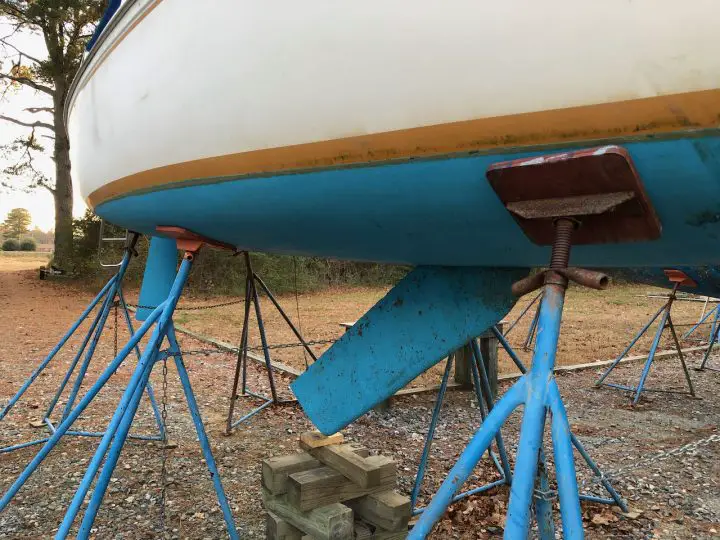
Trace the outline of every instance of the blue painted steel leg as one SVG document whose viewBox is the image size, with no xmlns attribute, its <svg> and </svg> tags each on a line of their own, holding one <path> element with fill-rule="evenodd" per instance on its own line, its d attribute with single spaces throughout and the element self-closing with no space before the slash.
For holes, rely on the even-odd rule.
<svg viewBox="0 0 720 540">
<path fill-rule="evenodd" d="M 534 492 L 535 504 L 534 502 L 536 520 L 538 527 L 538 535 L 541 540 L 555 540 L 555 525 L 553 517 L 553 507 L 549 481 L 544 450 L 541 445 L 539 457 L 539 463 L 537 477 L 537 485 L 538 489 Z"/>
<path fill-rule="evenodd" d="M 65 419 L 74 405 L 76 398 L 86 374 L 91 360 L 93 357 L 98 343 L 103 331 L 112 306 L 117 289 L 118 282 L 116 281 L 106 297 L 100 312 L 100 319 L 94 333 L 88 349 L 85 354 L 85 357 L 76 376 L 74 383 L 62 413 L 62 419 Z"/>
<path fill-rule="evenodd" d="M 645 389 L 645 384 L 660 342 L 661 337 L 666 328 L 669 328 L 672 336 L 689 389 L 689 395 L 694 396 L 694 390 L 677 335 L 671 317 L 671 309 L 680 283 L 676 283 L 667 301 L 662 307 L 635 337 L 622 353 L 610 366 L 597 382 L 596 386 L 606 385 L 610 387 L 632 392 L 633 396 L 632 405 L 637 405 L 643 391 L 649 391 L 675 393 L 685 393 L 673 390 L 661 390 Z M 634 387 L 618 384 L 603 382 L 619 362 L 658 317 L 660 318 L 650 350 L 642 370 L 638 384 Z M 711 350 L 712 342 L 707 349 Z"/>
<path fill-rule="evenodd" d="M 570 428 L 565 408 L 563 403 L 555 379 L 550 382 L 549 389 L 548 404 L 552 414 L 551 428 L 554 451 L 557 483 L 564 538 L 580 538 L 584 536 L 582 525 L 582 517 L 578 493 L 579 493 L 574 462 Z"/>
<path fill-rule="evenodd" d="M 449 377 L 454 359 L 452 355 L 448 357 L 436 400 L 430 424 L 419 463 L 414 486 L 411 495 L 411 508 L 413 516 L 423 512 L 425 508 L 416 508 L 417 501 L 424 477 L 428 459 L 435 431 L 448 385 Z M 512 478 L 510 468 L 501 434 L 498 430 L 495 438 L 500 456 L 500 460 L 488 446 L 488 454 L 502 478 L 497 481 L 460 493 L 453 497 L 453 503 L 474 494 L 489 490 L 500 485 L 509 484 Z M 473 360 L 471 364 L 471 371 L 473 378 L 473 385 L 481 416 L 482 422 L 486 421 L 487 415 L 492 408 L 493 404 L 485 367 L 481 360 L 480 363 L 485 383 L 482 382 L 478 365 L 477 354 L 481 354 L 474 339 L 470 344 L 473 352 Z"/>
<path fill-rule="evenodd" d="M 720 302 L 716 307 L 711 310 L 704 315 L 699 322 L 692 327 L 684 334 L 683 333 L 682 339 L 685 339 L 695 332 L 700 326 L 704 324 L 709 317 L 714 316 L 712 326 L 709 335 L 712 336 L 715 334 L 715 329 L 718 321 L 718 317 L 720 314 Z"/>
<path fill-rule="evenodd" d="M 93 523 L 124 444 L 137 407 L 143 386 L 137 386 L 142 382 L 146 381 L 160 347 L 171 325 L 171 318 L 183 289 L 192 264 L 190 259 L 185 258 L 180 266 L 178 273 L 154 330 L 141 359 L 126 389 L 111 421 L 111 426 L 117 430 L 108 429 L 91 463 L 99 465 L 112 439 L 112 442 L 81 524 L 81 533 L 77 537 L 86 537 L 89 533 L 90 527 Z M 95 473 L 90 466 L 83 480 L 91 481 Z M 69 511 L 64 518 L 71 524 L 74 516 L 69 516 Z M 81 502 L 85 496 L 79 497 L 79 491 L 75 494 Z M 84 536 L 82 530 L 86 531 Z"/>
<path fill-rule="evenodd" d="M 621 508 L 624 513 L 628 511 L 627 505 L 621 497 L 613 487 L 609 480 L 605 478 L 601 470 L 590 456 L 578 438 L 571 432 L 570 437 L 573 445 L 578 451 L 588 466 L 593 472 L 610 495 L 610 499 L 600 498 L 582 494 L 580 496 L 581 499 L 608 504 L 615 504 Z M 491 330 L 521 373 L 527 373 L 527 369 L 497 327 L 493 327 Z"/>
<path fill-rule="evenodd" d="M 537 337 L 531 370 L 527 375 L 528 392 L 526 397 L 515 469 L 506 524 L 505 537 L 510 539 L 527 537 L 530 520 L 529 512 L 532 501 L 539 456 L 544 430 L 549 384 L 553 380 L 553 371 L 565 291 L 564 287 L 549 282 L 545 287 L 543 301 L 540 307 Z M 567 534 L 576 527 L 563 522 L 563 529 L 566 538 L 577 538 L 580 536 Z M 583 534 L 581 521 L 577 526 Z"/>
<path fill-rule="evenodd" d="M 707 363 L 716 342 L 720 333 L 720 324 L 715 327 L 713 332 L 710 336 L 710 340 L 702 361 L 700 366 L 697 370 L 702 370 L 707 369 L 716 370 L 716 368 L 707 367 Z M 720 303 L 718 307 L 720 308 Z"/>
<path fill-rule="evenodd" d="M 504 331 L 504 336 L 507 336 L 516 326 L 519 322 L 527 313 L 532 307 L 542 296 L 542 291 L 535 296 L 532 300 L 522 311 L 518 316 L 514 322 L 510 324 L 508 328 Z"/>
<path fill-rule="evenodd" d="M 200 444 L 217 496 L 224 518 L 230 538 L 234 540 L 239 538 L 228 500 L 222 484 L 221 479 L 207 436 L 187 371 L 181 356 L 172 325 L 171 324 L 168 334 L 171 347 L 175 354 L 175 361 L 179 376 L 196 430 Z"/>
<path fill-rule="evenodd" d="M 552 425 L 554 448 L 561 502 L 561 513 L 564 537 L 571 540 L 584 538 L 569 427 L 564 409 L 555 403 L 559 398 L 553 372 L 567 281 L 551 269 L 546 276 L 542 303 L 539 310 L 537 337 L 531 370 L 520 378 L 497 403 L 462 455 L 411 532 L 409 538 L 425 538 L 452 500 L 457 490 L 466 480 L 507 417 L 521 403 L 525 403 L 516 463 L 511 490 L 505 532 L 505 539 L 523 539 L 528 537 L 535 482 L 542 445 L 547 408 L 551 408 L 553 414 Z M 570 248 L 559 242 L 553 249 L 553 268 L 564 268 Z M 569 220 L 560 220 L 557 224 L 559 238 L 574 226 Z"/>
<path fill-rule="evenodd" d="M 531 350 L 533 341 L 537 330 L 538 324 L 539 315 L 543 300 L 542 296 L 540 299 L 538 308 L 535 313 L 531 322 L 526 339 L 523 346 L 524 350 L 527 351 Z"/>
<path fill-rule="evenodd" d="M 43 418 L 49 418 L 54 410 L 62 394 L 87 346 L 102 316 L 106 302 L 104 301 L 101 308 L 97 313 L 78 350 L 66 372 L 62 381 L 50 403 Z"/>
<path fill-rule="evenodd" d="M 646 380 L 648 375 L 663 332 L 667 323 L 669 313 L 669 309 L 666 309 L 662 317 L 651 346 L 648 358 L 643 368 L 633 401 L 633 405 L 637 404 L 639 400 Z"/>
<path fill-rule="evenodd" d="M 627 347 L 623 351 L 613 362 L 598 380 L 595 384 L 596 388 L 603 384 L 603 382 L 626 355 L 635 344 L 647 331 L 654 322 L 667 308 L 667 303 L 661 307 L 645 326 L 639 331 Z"/>
<path fill-rule="evenodd" d="M 527 391 L 527 381 L 523 378 L 510 388 L 489 414 L 478 431 L 473 437 L 449 473 L 446 479 L 438 490 L 430 503 L 421 515 L 418 521 L 408 535 L 409 539 L 421 539 L 427 537 L 434 525 L 442 516 L 458 490 L 472 473 L 477 463 L 490 445 L 496 433 L 511 413 L 525 400 Z"/>
<path fill-rule="evenodd" d="M 2 420 L 46 367 L 68 340 L 74 334 L 90 313 L 105 296 L 109 289 L 113 286 L 117 279 L 117 275 L 112 277 L 93 300 L 86 308 L 80 316 L 54 348 L 50 352 L 41 363 L 26 380 L 16 394 L 12 397 L 4 408 L 0 412 L 0 420 Z"/>
<path fill-rule="evenodd" d="M 414 512 L 418 497 L 424 477 L 427 463 L 437 423 L 447 387 L 448 380 L 452 365 L 453 355 L 448 358 L 436 400 L 431 420 L 426 437 L 413 488 L 410 499 L 411 503 L 411 511 Z"/>
<path fill-rule="evenodd" d="M 158 407 L 151 382 L 149 380 L 145 388 L 145 389 L 149 399 L 154 416 L 156 424 L 158 428 L 158 435 L 157 440 L 165 440 L 165 427 L 162 420 L 162 416 Z M 118 292 L 118 296 L 120 304 L 129 334 L 129 335 L 133 335 L 135 331 L 134 326 L 123 295 L 122 288 L 120 288 Z M 139 346 L 134 349 L 139 363 L 142 356 Z"/>
<path fill-rule="evenodd" d="M 0 500 L 0 511 L 2 511 L 31 475 L 50 452 L 58 443 L 63 436 L 96 396 L 132 350 L 141 340 L 161 314 L 165 304 L 161 304 L 153 311 L 135 335 L 131 336 L 129 342 L 121 349 L 116 357 L 103 372 L 90 389 L 64 421 L 62 421 L 40 451 L 34 457 L 21 474 L 10 487 Z"/>
<path fill-rule="evenodd" d="M 475 367 L 472 374 L 476 378 L 479 370 L 479 381 L 475 381 L 476 387 L 481 388 L 481 392 L 485 399 L 488 412 L 491 411 L 494 405 L 495 397 L 491 391 L 488 374 L 480 348 L 476 339 L 471 342 Z M 505 446 L 499 430 L 495 439 L 498 449 L 503 475 L 509 485 L 512 481 L 512 474 Z"/>
</svg>

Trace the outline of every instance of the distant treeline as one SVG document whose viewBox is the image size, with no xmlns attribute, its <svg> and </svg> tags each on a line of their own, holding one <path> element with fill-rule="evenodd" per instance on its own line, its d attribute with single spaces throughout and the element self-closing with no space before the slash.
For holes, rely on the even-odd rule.
<svg viewBox="0 0 720 540">
<path fill-rule="evenodd" d="M 409 271 L 410 267 L 404 266 L 331 260 L 322 258 L 252 253 L 251 258 L 255 272 L 261 277 L 273 292 L 280 293 L 297 291 L 302 292 L 319 290 L 335 286 L 393 285 Z M 240 295 L 244 293 L 245 270 L 243 257 L 219 250 L 207 249 L 201 251 L 193 267 L 188 284 L 190 291 L 199 294 Z M 98 260 L 108 263 L 118 262 L 122 255 L 122 244 L 103 244 L 102 252 L 98 251 L 100 227 L 100 221 L 89 212 L 84 217 L 74 221 L 74 256 L 72 274 L 86 281 L 99 282 L 106 280 L 110 271 L 101 267 Z M 149 244 L 147 238 L 142 238 L 137 247 L 139 255 L 128 269 L 127 282 L 140 283 Z M 125 231 L 106 226 L 103 232 L 104 237 L 123 236 Z"/>
</svg>

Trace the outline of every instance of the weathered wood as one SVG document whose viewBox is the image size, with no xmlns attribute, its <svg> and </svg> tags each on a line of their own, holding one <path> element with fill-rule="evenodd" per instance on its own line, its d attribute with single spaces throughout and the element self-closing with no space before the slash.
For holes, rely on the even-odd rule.
<svg viewBox="0 0 720 540">
<path fill-rule="evenodd" d="M 325 506 L 305 512 L 299 510 L 288 503 L 285 496 L 272 495 L 268 490 L 263 489 L 263 497 L 266 510 L 273 512 L 294 526 L 313 538 L 319 540 L 352 540 L 354 533 L 352 510 L 348 507 L 338 503 Z"/>
<path fill-rule="evenodd" d="M 358 498 L 371 493 L 390 490 L 395 486 L 396 480 L 395 470 L 390 474 L 382 478 L 378 486 L 364 488 L 356 484 L 337 471 L 328 467 L 321 467 L 292 474 L 288 477 L 287 491 L 287 499 L 290 504 L 303 511 L 321 507 L 333 503 Z"/>
<path fill-rule="evenodd" d="M 287 487 L 288 476 L 293 473 L 315 468 L 320 467 L 321 463 L 316 459 L 306 452 L 301 453 L 275 457 L 263 460 L 262 465 L 262 485 L 275 495 L 286 493 Z"/>
<path fill-rule="evenodd" d="M 472 349 L 469 345 L 465 345 L 453 353 L 454 363 L 454 381 L 465 389 L 472 388 L 473 384 L 472 370 L 473 354 Z"/>
<path fill-rule="evenodd" d="M 483 334 L 479 340 L 479 346 L 480 350 L 488 377 L 492 399 L 498 395 L 499 369 L 498 366 L 498 353 L 499 341 L 492 332 L 488 331 Z M 501 334 L 503 333 L 504 323 L 501 322 L 496 325 Z"/>
<path fill-rule="evenodd" d="M 402 540 L 408 537 L 408 531 L 392 532 L 385 532 L 378 530 L 376 530 L 373 537 L 373 540 Z"/>
<path fill-rule="evenodd" d="M 360 521 L 356 520 L 354 524 L 355 540 L 371 540 L 373 537 L 373 532 L 370 527 L 366 524 Z"/>
<path fill-rule="evenodd" d="M 301 540 L 304 535 L 303 531 L 295 527 L 284 519 L 271 512 L 267 512 L 266 517 L 266 540 Z"/>
<path fill-rule="evenodd" d="M 410 498 L 390 490 L 376 493 L 346 503 L 351 507 L 357 516 L 376 527 L 392 532 L 402 531 L 406 532 L 411 515 Z"/>
<path fill-rule="evenodd" d="M 344 442 L 344 436 L 340 433 L 336 433 L 329 436 L 326 436 L 317 431 L 302 433 L 299 440 L 302 448 L 317 448 L 330 445 L 341 444 Z"/>
<path fill-rule="evenodd" d="M 377 487 L 383 479 L 395 474 L 396 468 L 395 462 L 388 457 L 382 456 L 361 457 L 348 445 L 337 445 L 314 448 L 309 448 L 301 440 L 301 448 L 307 451 L 314 457 L 343 475 L 363 488 Z"/>
</svg>

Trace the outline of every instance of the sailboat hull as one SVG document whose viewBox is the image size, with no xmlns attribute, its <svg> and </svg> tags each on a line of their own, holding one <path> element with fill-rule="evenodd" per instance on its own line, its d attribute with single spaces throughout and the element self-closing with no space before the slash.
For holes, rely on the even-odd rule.
<svg viewBox="0 0 720 540">
<path fill-rule="evenodd" d="M 127 0 L 101 35 L 70 90 L 67 111 L 74 174 L 88 203 L 105 219 L 139 232 L 154 233 L 157 226 L 179 226 L 242 249 L 421 265 L 527 267 L 546 263 L 546 250 L 529 242 L 490 188 L 484 174 L 491 164 L 515 158 L 608 144 L 627 148 L 663 227 L 659 241 L 577 247 L 572 263 L 595 266 L 710 265 L 720 263 L 720 59 L 718 55 L 720 8 L 713 0 L 576 2 L 571 0 L 486 2 L 455 0 L 449 2 L 374 0 L 350 5 L 320 1 L 267 3 L 216 0 L 210 10 L 200 2 L 173 0 Z"/>
</svg>

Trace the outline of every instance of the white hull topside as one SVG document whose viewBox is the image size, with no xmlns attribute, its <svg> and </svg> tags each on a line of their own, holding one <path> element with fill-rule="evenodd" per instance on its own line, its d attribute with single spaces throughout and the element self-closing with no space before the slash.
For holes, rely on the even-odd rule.
<svg viewBox="0 0 720 540">
<path fill-rule="evenodd" d="M 443 1 L 366 0 L 362 2 L 213 0 L 212 5 L 194 0 L 138 0 L 124 4 L 91 54 L 74 85 L 68 105 L 73 170 L 84 198 L 110 183 L 149 170 L 200 159 L 458 122 L 720 89 L 720 3 L 715 0 L 567 0 Z"/>
</svg>

